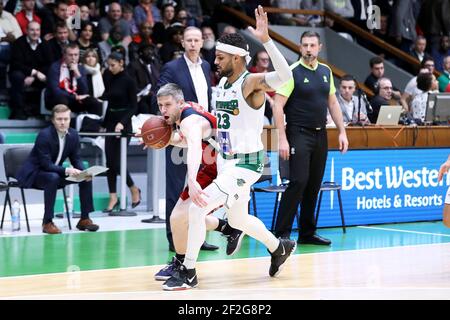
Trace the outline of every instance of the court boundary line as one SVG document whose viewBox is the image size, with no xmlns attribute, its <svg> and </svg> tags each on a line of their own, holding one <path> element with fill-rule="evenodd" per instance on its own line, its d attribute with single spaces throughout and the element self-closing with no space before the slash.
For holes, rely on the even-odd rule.
<svg viewBox="0 0 450 320">
<path fill-rule="evenodd" d="M 69 271 L 30 275 L 10 276 L 0 277 L 0 281 L 12 279 L 17 279 L 48 276 L 57 275 L 71 275 L 79 273 L 87 273 L 107 271 L 114 271 L 127 270 L 148 268 L 157 267 L 163 267 L 167 264 L 161 264 L 159 265 L 136 266 L 130 267 L 125 267 L 113 268 L 90 270 L 79 271 L 75 271 L 69 272 Z M 445 242 L 441 243 L 431 243 L 411 245 L 401 246 L 384 247 L 376 248 L 354 249 L 346 250 L 330 251 L 298 254 L 298 253 L 294 256 L 305 256 L 316 255 L 329 254 L 344 253 L 348 253 L 356 251 L 362 252 L 366 251 L 385 250 L 400 248 L 410 248 L 424 246 L 440 246 L 438 245 L 450 246 L 450 243 Z M 254 260 L 267 259 L 269 255 L 265 256 L 259 257 L 254 257 L 231 259 L 210 260 L 202 261 L 197 262 L 197 264 L 212 263 L 222 263 L 225 261 Z"/>
<path fill-rule="evenodd" d="M 152 294 L 156 293 L 162 296 L 175 296 L 190 292 L 209 293 L 219 292 L 223 293 L 232 292 L 236 292 L 255 291 L 255 289 L 245 288 L 223 289 L 206 289 L 194 288 L 196 289 L 178 292 L 174 291 L 155 290 L 135 291 L 94 292 L 65 293 L 61 294 L 35 295 L 0 297 L 0 300 L 31 299 L 50 299 L 53 297 L 60 297 L 61 301 L 65 297 L 80 296 L 81 300 L 83 295 L 90 295 L 94 296 L 101 295 L 121 295 L 125 294 L 134 295 L 139 295 Z M 374 291 L 379 290 L 400 291 L 409 290 L 417 290 L 450 291 L 450 288 L 436 287 L 373 287 L 357 286 L 359 287 L 318 287 L 290 288 L 292 287 L 284 288 L 267 288 L 267 290 L 274 291 L 283 291 L 281 292 L 304 290 L 304 291 L 327 290 L 348 290 L 352 291 L 357 290 L 370 290 Z M 231 297 L 228 299 L 210 299 L 213 300 L 231 300 L 235 298 Z M 176 300 L 185 300 L 184 296 L 179 299 L 173 299 Z M 267 299 L 270 300 L 286 300 L 284 299 Z M 203 298 L 196 298 L 193 300 L 199 300 Z M 450 300 L 449 298 L 441 300 Z M 362 300 L 366 300 L 363 297 Z"/>
<path fill-rule="evenodd" d="M 399 232 L 406 233 L 410 233 L 426 235 L 438 236 L 445 237 L 450 237 L 450 234 L 442 234 L 425 232 L 417 231 L 405 230 L 401 229 L 387 228 L 380 227 L 362 226 L 356 226 L 357 228 L 368 229 L 378 230 L 387 231 Z"/>
</svg>

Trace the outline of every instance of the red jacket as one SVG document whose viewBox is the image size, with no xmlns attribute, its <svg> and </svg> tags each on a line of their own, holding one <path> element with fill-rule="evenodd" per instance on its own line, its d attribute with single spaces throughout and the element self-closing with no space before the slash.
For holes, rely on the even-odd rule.
<svg viewBox="0 0 450 320">
<path fill-rule="evenodd" d="M 16 19 L 23 33 L 23 34 L 27 34 L 27 28 L 29 21 L 26 16 L 25 11 L 26 10 L 22 10 L 16 14 Z M 33 10 L 33 21 L 35 21 L 41 24 L 41 19 L 37 16 L 35 12 Z"/>
</svg>

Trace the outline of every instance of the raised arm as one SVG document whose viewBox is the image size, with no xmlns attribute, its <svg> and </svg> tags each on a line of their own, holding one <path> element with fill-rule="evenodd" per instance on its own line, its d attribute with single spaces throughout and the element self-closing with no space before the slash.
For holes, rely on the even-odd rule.
<svg viewBox="0 0 450 320">
<path fill-rule="evenodd" d="M 246 96 L 255 91 L 273 91 L 289 80 L 292 76 L 292 72 L 287 62 L 283 56 L 269 36 L 268 27 L 268 21 L 267 14 L 260 5 L 255 11 L 256 25 L 256 29 L 249 27 L 249 31 L 258 39 L 260 40 L 271 59 L 275 71 L 266 73 L 258 73 L 249 75 L 244 84 L 244 95 Z"/>
</svg>

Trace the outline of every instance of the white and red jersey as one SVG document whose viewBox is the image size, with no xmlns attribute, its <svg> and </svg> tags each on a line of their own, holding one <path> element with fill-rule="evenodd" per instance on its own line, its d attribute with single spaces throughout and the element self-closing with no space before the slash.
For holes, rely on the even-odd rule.
<svg viewBox="0 0 450 320">
<path fill-rule="evenodd" d="M 203 139 L 202 146 L 203 151 L 202 162 L 203 165 L 211 165 L 213 161 L 215 164 L 216 154 L 215 149 L 208 140 L 215 138 L 217 127 L 217 121 L 216 117 L 212 114 L 208 112 L 200 105 L 194 102 L 186 102 L 186 105 L 181 109 L 180 123 L 186 118 L 192 115 L 197 115 L 202 117 L 206 119 L 210 123 L 212 131 L 212 135 L 209 137 Z M 180 131 L 180 135 L 183 136 L 181 133 Z"/>
</svg>

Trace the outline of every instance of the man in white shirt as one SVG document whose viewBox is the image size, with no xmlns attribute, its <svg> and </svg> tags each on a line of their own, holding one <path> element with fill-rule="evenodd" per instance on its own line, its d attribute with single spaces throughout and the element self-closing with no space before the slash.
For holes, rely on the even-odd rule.
<svg viewBox="0 0 450 320">
<path fill-rule="evenodd" d="M 340 83 L 339 92 L 337 95 L 337 99 L 339 103 L 342 112 L 344 124 L 352 123 L 353 124 L 358 123 L 370 123 L 367 117 L 366 103 L 363 95 L 359 97 L 354 95 L 356 91 L 356 81 L 354 77 L 350 75 L 344 75 L 341 79 Z M 358 117 L 358 109 L 359 111 L 359 120 Z M 329 120 L 331 120 L 329 116 Z"/>
</svg>

